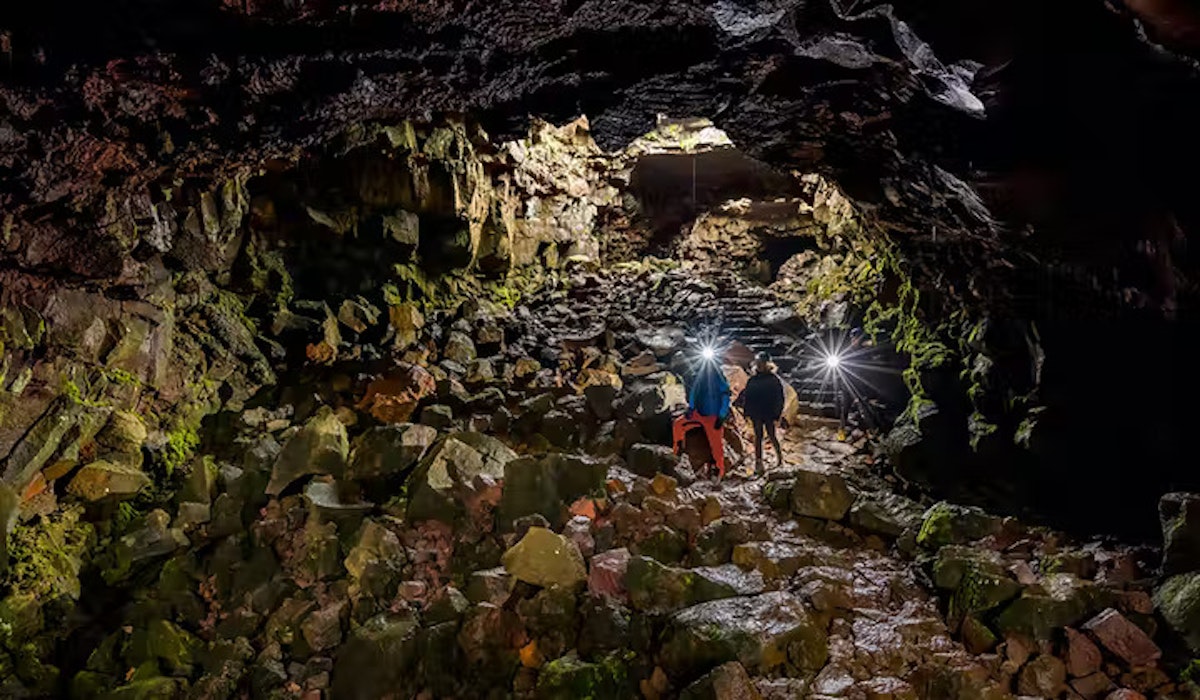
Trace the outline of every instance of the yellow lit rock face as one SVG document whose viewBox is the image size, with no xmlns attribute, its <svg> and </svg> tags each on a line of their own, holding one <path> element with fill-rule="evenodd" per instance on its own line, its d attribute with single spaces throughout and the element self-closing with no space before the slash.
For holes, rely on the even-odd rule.
<svg viewBox="0 0 1200 700">
<path fill-rule="evenodd" d="M 557 585 L 569 587 L 583 582 L 588 576 L 582 555 L 574 542 L 545 528 L 532 527 L 521 540 L 504 554 L 502 562 L 507 571 L 519 580 L 542 587 Z"/>
<path fill-rule="evenodd" d="M 119 465 L 105 461 L 96 461 L 81 468 L 68 486 L 68 492 L 89 501 L 97 501 L 109 496 L 126 497 L 132 496 L 150 483 L 150 479 L 140 470 L 130 466 Z"/>
</svg>

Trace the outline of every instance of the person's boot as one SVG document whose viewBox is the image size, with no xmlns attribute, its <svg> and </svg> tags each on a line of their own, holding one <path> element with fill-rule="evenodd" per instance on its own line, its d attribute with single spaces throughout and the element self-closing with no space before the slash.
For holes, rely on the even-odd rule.
<svg viewBox="0 0 1200 700">
<path fill-rule="evenodd" d="M 755 470 L 754 474 L 757 477 L 765 476 L 765 470 L 763 462 L 761 458 L 757 458 L 755 464 Z"/>
</svg>

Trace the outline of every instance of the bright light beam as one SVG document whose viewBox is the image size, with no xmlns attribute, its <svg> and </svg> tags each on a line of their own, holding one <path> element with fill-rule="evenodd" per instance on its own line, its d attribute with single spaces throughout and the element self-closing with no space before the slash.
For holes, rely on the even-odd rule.
<svg viewBox="0 0 1200 700">
<path fill-rule="evenodd" d="M 705 345 L 701 350 L 701 357 L 706 361 L 711 361 L 715 359 L 716 353 L 715 349 L 711 346 Z"/>
<path fill-rule="evenodd" d="M 826 355 L 824 362 L 828 369 L 836 371 L 839 367 L 841 363 L 841 358 L 839 354 L 835 353 L 831 353 Z"/>
</svg>

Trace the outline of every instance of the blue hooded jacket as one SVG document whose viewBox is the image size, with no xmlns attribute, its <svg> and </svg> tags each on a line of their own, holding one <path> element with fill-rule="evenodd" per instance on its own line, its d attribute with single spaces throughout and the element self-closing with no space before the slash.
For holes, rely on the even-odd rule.
<svg viewBox="0 0 1200 700">
<path fill-rule="evenodd" d="M 721 420 L 726 419 L 731 409 L 731 389 L 723 373 L 715 363 L 707 363 L 702 366 L 696 377 L 689 396 L 689 407 L 701 416 L 716 416 Z"/>
</svg>

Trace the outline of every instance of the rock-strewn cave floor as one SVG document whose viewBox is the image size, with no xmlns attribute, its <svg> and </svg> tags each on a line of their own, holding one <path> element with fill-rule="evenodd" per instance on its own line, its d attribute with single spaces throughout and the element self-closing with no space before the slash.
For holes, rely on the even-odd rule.
<svg viewBox="0 0 1200 700">
<path fill-rule="evenodd" d="M 670 420 L 686 401 L 676 368 L 693 352 L 687 330 L 713 323 L 724 281 L 645 264 L 612 271 L 574 271 L 510 309 L 476 301 L 448 317 L 411 318 L 407 331 L 430 340 L 437 356 L 411 350 L 402 362 L 336 361 L 206 422 L 205 441 L 181 474 L 179 493 L 129 525 L 82 604 L 94 616 L 72 617 L 73 633 L 54 652 L 62 671 L 57 692 L 78 697 L 529 698 L 1092 698 L 1187 697 L 1188 690 L 1164 671 L 1150 591 L 1157 553 L 1142 547 L 1076 541 L 1060 533 L 924 497 L 898 480 L 861 429 L 841 436 L 835 421 L 790 410 L 783 465 L 756 479 L 740 463 L 718 484 L 668 448 Z M 110 468 L 87 483 L 110 490 L 129 487 L 117 458 L 124 443 L 111 440 Z M 736 346 L 726 355 L 735 388 L 742 370 Z M 347 314 L 343 325 L 365 329 L 376 321 Z M 748 287 L 744 294 L 770 307 L 771 296 Z"/>
</svg>

